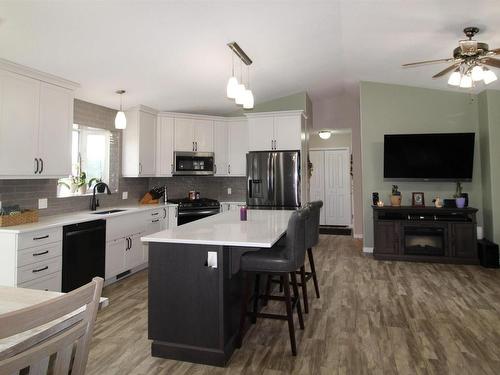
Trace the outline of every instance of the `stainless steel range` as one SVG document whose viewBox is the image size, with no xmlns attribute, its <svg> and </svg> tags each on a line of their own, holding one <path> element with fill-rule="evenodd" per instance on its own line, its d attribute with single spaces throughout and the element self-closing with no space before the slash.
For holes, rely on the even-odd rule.
<svg viewBox="0 0 500 375">
<path fill-rule="evenodd" d="M 169 199 L 168 201 L 175 204 L 178 204 L 178 214 L 177 225 L 181 225 L 200 219 L 210 216 L 214 215 L 220 212 L 220 205 L 219 201 L 213 199 L 203 198 L 192 200 L 188 198 L 184 198 L 180 199 Z"/>
</svg>

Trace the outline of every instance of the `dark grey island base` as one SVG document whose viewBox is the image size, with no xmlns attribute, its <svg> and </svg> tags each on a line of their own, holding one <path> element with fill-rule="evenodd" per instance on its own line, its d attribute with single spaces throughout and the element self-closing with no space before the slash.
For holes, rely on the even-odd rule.
<svg viewBox="0 0 500 375">
<path fill-rule="evenodd" d="M 242 287 L 241 273 L 239 271 L 240 256 L 245 252 L 258 250 L 258 248 L 169 243 L 151 243 L 149 245 L 149 284 L 148 329 L 149 339 L 153 340 L 152 345 L 152 356 L 224 367 L 233 353 L 239 328 L 239 322 Z M 217 252 L 217 269 L 207 266 L 207 251 Z"/>
</svg>

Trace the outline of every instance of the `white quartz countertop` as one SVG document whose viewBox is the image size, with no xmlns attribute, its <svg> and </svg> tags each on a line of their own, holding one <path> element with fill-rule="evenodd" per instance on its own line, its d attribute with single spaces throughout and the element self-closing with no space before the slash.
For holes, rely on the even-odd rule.
<svg viewBox="0 0 500 375">
<path fill-rule="evenodd" d="M 141 238 L 142 242 L 176 243 L 189 244 L 198 244 L 228 246 L 256 247 L 269 248 L 273 246 L 286 231 L 287 227 L 288 221 L 293 211 L 283 210 L 248 210 L 247 217 L 248 221 L 240 221 L 240 215 L 239 211 L 229 211 L 188 223 L 175 228 L 155 233 Z"/>
<path fill-rule="evenodd" d="M 124 215 L 146 211 L 164 207 L 177 206 L 176 204 L 167 203 L 167 204 L 132 205 L 111 207 L 101 207 L 94 211 L 78 211 L 70 213 L 41 217 L 38 222 L 14 226 L 0 227 L 0 233 L 18 233 L 29 232 L 78 223 Z M 107 214 L 96 214 L 92 212 L 97 212 L 114 210 L 119 209 L 125 211 Z"/>
</svg>

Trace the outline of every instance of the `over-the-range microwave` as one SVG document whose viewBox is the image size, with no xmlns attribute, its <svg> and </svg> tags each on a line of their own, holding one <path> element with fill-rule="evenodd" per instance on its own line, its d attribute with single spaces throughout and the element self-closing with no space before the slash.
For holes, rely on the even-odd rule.
<svg viewBox="0 0 500 375">
<path fill-rule="evenodd" d="M 214 175 L 214 153 L 210 152 L 179 152 L 175 151 L 174 154 L 174 168 L 173 175 Z"/>
</svg>

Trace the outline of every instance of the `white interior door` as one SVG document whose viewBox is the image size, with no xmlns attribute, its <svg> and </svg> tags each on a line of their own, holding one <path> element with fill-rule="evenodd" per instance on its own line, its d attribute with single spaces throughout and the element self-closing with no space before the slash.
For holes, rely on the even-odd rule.
<svg viewBox="0 0 500 375">
<path fill-rule="evenodd" d="M 324 163 L 325 155 L 325 151 L 310 151 L 309 156 L 311 162 L 313 167 L 312 175 L 310 181 L 310 200 L 313 201 L 321 200 L 321 201 L 325 202 L 325 161 Z M 320 225 L 325 225 L 325 208 L 322 207 L 320 215 Z"/>
<path fill-rule="evenodd" d="M 351 196 L 350 161 L 349 150 L 345 149 L 338 150 L 330 150 L 324 151 L 325 155 L 325 206 L 325 219 L 326 225 L 351 225 Z"/>
</svg>

